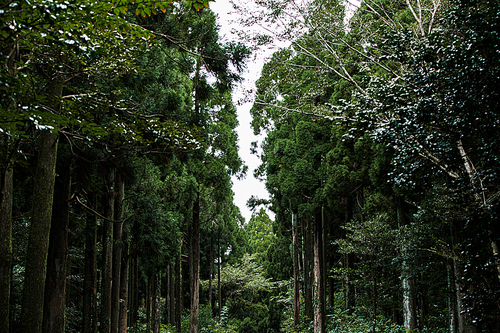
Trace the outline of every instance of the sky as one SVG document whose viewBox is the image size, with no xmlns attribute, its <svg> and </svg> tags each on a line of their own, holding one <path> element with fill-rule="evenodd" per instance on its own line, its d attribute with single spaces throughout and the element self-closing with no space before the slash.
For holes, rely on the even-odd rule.
<svg viewBox="0 0 500 333">
<path fill-rule="evenodd" d="M 239 138 L 239 153 L 244 162 L 248 167 L 246 178 L 239 180 L 233 176 L 233 182 L 234 202 L 239 208 L 246 222 L 250 220 L 252 213 L 246 205 L 247 200 L 253 195 L 261 199 L 265 199 L 269 198 L 264 182 L 262 182 L 253 177 L 253 172 L 260 164 L 260 160 L 257 156 L 250 153 L 251 143 L 255 141 L 261 141 L 262 137 L 259 138 L 254 135 L 250 125 L 252 119 L 250 113 L 252 105 L 251 101 L 243 104 L 237 105 L 237 112 L 239 124 L 236 130 Z M 236 106 L 237 100 L 243 97 L 242 92 L 246 89 L 254 88 L 256 80 L 259 78 L 266 56 L 271 55 L 263 53 L 257 57 L 252 56 L 247 68 L 243 74 L 244 82 L 236 88 L 232 96 Z M 233 27 L 238 28 L 237 24 L 229 22 L 236 19 L 228 14 L 232 9 L 231 5 L 228 0 L 217 0 L 214 2 L 210 2 L 210 7 L 219 17 L 218 21 L 221 27 L 219 34 L 230 40 L 235 40 L 238 38 L 232 35 L 230 31 Z M 267 211 L 271 218 L 274 218 L 273 213 Z"/>
</svg>

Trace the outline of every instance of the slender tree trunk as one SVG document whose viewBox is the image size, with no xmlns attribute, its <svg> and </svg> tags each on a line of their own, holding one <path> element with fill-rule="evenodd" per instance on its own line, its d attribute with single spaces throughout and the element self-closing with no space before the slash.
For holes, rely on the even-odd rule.
<svg viewBox="0 0 500 333">
<path fill-rule="evenodd" d="M 0 187 L 1 185 L 0 194 L 0 332 L 10 332 L 9 324 L 10 320 L 9 307 L 10 309 L 10 291 L 12 268 L 12 208 L 13 186 L 13 169 L 7 165 L 1 170 Z"/>
<path fill-rule="evenodd" d="M 111 329 L 111 316 L 112 276 L 113 231 L 114 207 L 115 196 L 114 187 L 115 176 L 114 178 L 114 172 L 111 168 L 108 172 L 106 179 L 106 199 L 105 201 L 104 216 L 108 219 L 103 221 L 103 246 L 102 255 L 103 259 L 102 264 L 101 293 L 101 302 L 100 333 L 110 333 Z"/>
<path fill-rule="evenodd" d="M 199 200 L 195 200 L 193 207 L 193 211 L 192 230 L 190 242 L 192 250 L 190 257 L 192 257 L 191 296 L 190 320 L 190 324 L 189 333 L 197 333 L 198 329 L 199 301 L 199 276 L 200 254 L 200 246 L 199 242 L 200 232 L 200 207 Z"/>
<path fill-rule="evenodd" d="M 314 282 L 314 333 L 321 333 L 325 332 L 325 326 L 324 317 L 325 311 L 324 307 L 325 305 L 323 299 L 323 289 L 322 268 L 322 221 L 321 214 L 316 214 L 314 224 L 314 258 L 313 262 Z"/>
<path fill-rule="evenodd" d="M 222 296 L 221 275 L 221 264 L 222 259 L 221 255 L 220 234 L 221 230 L 220 229 L 220 224 L 218 227 L 218 278 L 217 283 L 219 284 L 217 285 L 218 291 L 218 313 L 219 323 L 221 319 L 222 303 Z"/>
<path fill-rule="evenodd" d="M 213 312 L 213 294 L 212 290 L 213 280 L 213 259 L 214 261 L 213 255 L 214 257 L 213 250 L 213 242 L 212 235 L 210 235 L 210 240 L 209 259 L 209 288 L 208 293 L 209 291 L 208 299 L 208 303 Z"/>
<path fill-rule="evenodd" d="M 299 318 L 300 310 L 300 301 L 299 303 L 300 295 L 300 272 L 299 268 L 300 254 L 300 250 L 298 246 L 298 239 L 299 235 L 297 231 L 297 215 L 294 213 L 292 213 L 292 242 L 293 270 L 294 282 L 293 286 L 294 290 L 293 301 L 294 323 L 294 328 L 298 328 L 300 317 Z"/>
<path fill-rule="evenodd" d="M 120 287 L 121 277 L 120 279 L 122 256 L 122 247 L 123 213 L 124 191 L 124 183 L 123 176 L 116 173 L 115 178 L 115 189 L 116 193 L 114 203 L 114 218 L 117 222 L 113 223 L 113 247 L 112 252 L 113 256 L 112 261 L 112 282 L 111 305 L 111 333 L 117 333 L 118 331 L 120 312 Z"/>
<path fill-rule="evenodd" d="M 449 292 L 448 301 L 449 323 L 450 333 L 454 333 L 457 332 L 457 309 L 456 300 L 455 285 L 454 281 L 455 281 L 453 274 L 454 269 L 452 269 L 451 265 L 448 261 L 447 266 L 448 288 Z"/>
<path fill-rule="evenodd" d="M 326 229 L 325 210 L 322 205 L 321 212 L 321 240 L 320 257 L 321 277 L 322 285 L 321 300 L 322 304 L 321 315 L 323 319 L 323 328 L 325 331 L 326 323 L 327 325 L 326 318 L 327 291 L 327 270 L 326 263 L 327 265 L 326 246 Z"/>
<path fill-rule="evenodd" d="M 71 191 L 71 158 L 58 162 L 58 177 L 56 177 L 53 204 L 52 225 L 50 230 L 45 291 L 44 307 L 43 332 L 51 333 L 64 332 L 65 328 L 66 292 L 67 265 L 69 216 L 70 211 L 69 202 Z"/>
<path fill-rule="evenodd" d="M 169 305 L 170 313 L 170 325 L 174 327 L 175 325 L 175 278 L 174 274 L 175 270 L 174 263 L 170 264 L 168 269 L 169 273 L 169 295 L 170 303 L 169 301 L 170 307 Z"/>
<path fill-rule="evenodd" d="M 334 306 L 335 294 L 335 279 L 330 275 L 327 276 L 328 282 L 328 304 L 331 308 Z M 324 245 L 328 260 L 328 266 L 325 273 L 334 266 L 337 260 L 338 256 L 336 258 L 336 251 L 333 251 L 329 245 L 327 249 L 327 243 L 325 240 Z M 330 220 L 327 224 L 328 234 L 334 235 L 334 228 L 335 224 Z"/>
<path fill-rule="evenodd" d="M 176 303 L 176 319 L 175 317 L 177 332 L 181 332 L 181 327 L 183 304 L 182 300 L 183 296 L 182 273 L 182 253 L 183 241 L 181 237 L 180 247 L 176 263 L 175 272 L 176 277 L 175 281 Z"/>
<path fill-rule="evenodd" d="M 152 282 L 153 282 L 152 291 L 152 323 L 153 333 L 159 333 L 160 327 L 160 311 L 159 307 L 160 303 L 159 297 L 160 289 L 160 273 L 155 273 Z"/>
<path fill-rule="evenodd" d="M 145 303 L 146 309 L 146 319 L 147 333 L 151 332 L 151 321 L 152 323 L 151 316 L 151 310 L 152 304 L 151 303 L 152 298 L 153 280 L 153 276 L 150 274 L 148 277 L 147 286 L 147 290 Z"/>
<path fill-rule="evenodd" d="M 351 313 L 354 309 L 355 305 L 355 294 L 354 287 L 351 281 L 350 277 L 350 273 L 348 271 L 346 279 L 344 282 L 344 289 L 346 309 Z M 345 223 L 349 223 L 352 219 L 353 215 L 353 201 L 351 197 L 347 197 L 347 202 L 345 216 Z M 349 253 L 344 255 L 344 267 L 349 271 L 354 265 L 354 255 Z"/>
<path fill-rule="evenodd" d="M 471 333 L 476 331 L 475 328 L 471 324 L 471 320 L 467 313 L 463 300 L 466 295 L 462 289 L 463 268 L 460 262 L 460 252 L 459 245 L 462 241 L 460 232 L 463 228 L 463 221 L 450 221 L 450 231 L 452 240 L 453 262 L 453 268 L 455 280 L 455 290 L 457 311 L 458 333 Z"/>
<path fill-rule="evenodd" d="M 127 325 L 130 327 L 134 326 L 137 321 L 138 301 L 138 270 L 137 257 L 132 255 L 129 260 L 130 263 L 129 272 L 130 277 L 129 282 L 129 289 L 128 293 L 129 297 L 128 304 L 128 312 L 129 314 L 127 320 Z"/>
<path fill-rule="evenodd" d="M 97 333 L 97 269 L 96 271 L 97 264 L 97 215 L 89 214 L 86 221 L 85 234 L 86 239 L 85 244 L 85 257 L 84 278 L 83 301 L 83 333 Z M 89 199 L 92 206 L 96 207 L 95 195 L 91 195 Z"/>
<path fill-rule="evenodd" d="M 127 330 L 127 312 L 128 306 L 127 308 L 128 303 L 129 269 L 129 262 L 128 245 L 124 243 L 123 248 L 121 267 L 120 280 L 120 305 L 119 318 L 118 333 L 125 333 Z"/>
<path fill-rule="evenodd" d="M 313 281 L 313 262 L 312 239 L 312 228 L 311 217 L 304 218 L 305 223 L 304 230 L 304 245 L 304 278 L 305 290 L 304 294 L 305 300 L 305 320 L 309 321 L 313 320 Z"/>
<path fill-rule="evenodd" d="M 405 258 L 402 264 L 402 276 L 403 298 L 403 307 L 404 327 L 411 332 L 415 330 L 417 326 L 417 312 L 414 280 L 411 266 Z M 404 205 L 404 201 L 398 198 L 396 201 L 396 209 L 398 224 L 400 228 L 408 224 L 406 211 Z M 401 250 L 404 258 L 409 256 L 407 243 L 412 240 L 406 240 Z"/>
</svg>

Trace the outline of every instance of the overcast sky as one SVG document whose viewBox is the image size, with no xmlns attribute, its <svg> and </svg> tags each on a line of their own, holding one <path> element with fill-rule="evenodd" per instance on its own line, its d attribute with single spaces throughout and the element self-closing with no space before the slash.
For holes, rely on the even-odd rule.
<svg viewBox="0 0 500 333">
<path fill-rule="evenodd" d="M 239 123 L 237 130 L 239 138 L 239 152 L 240 156 L 249 169 L 245 179 L 239 180 L 233 177 L 233 190 L 235 194 L 234 201 L 239 208 L 247 223 L 252 215 L 252 213 L 246 205 L 247 200 L 253 195 L 259 198 L 269 198 L 268 194 L 263 183 L 253 177 L 253 170 L 257 168 L 260 164 L 259 158 L 255 155 L 250 154 L 251 142 L 259 140 L 253 133 L 250 124 L 252 119 L 249 112 L 253 103 L 246 103 L 241 105 L 237 105 L 237 111 Z M 235 17 L 230 17 L 229 13 L 232 9 L 228 0 L 218 0 L 215 2 L 210 2 L 210 7 L 219 17 L 219 23 L 221 27 L 220 35 L 225 37 L 229 40 L 235 40 L 237 36 L 233 36 L 230 31 L 233 27 L 238 28 L 235 24 L 231 24 L 230 21 L 235 20 Z M 265 53 L 256 58 L 252 56 L 247 69 L 243 75 L 244 81 L 233 94 L 233 99 L 235 103 L 242 95 L 243 90 L 255 87 L 255 82 L 260 76 L 264 61 Z M 268 212 L 272 218 L 272 214 Z"/>
</svg>

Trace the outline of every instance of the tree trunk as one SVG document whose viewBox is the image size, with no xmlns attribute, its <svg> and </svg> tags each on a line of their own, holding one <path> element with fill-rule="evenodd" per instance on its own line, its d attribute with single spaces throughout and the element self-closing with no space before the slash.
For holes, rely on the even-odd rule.
<svg viewBox="0 0 500 333">
<path fill-rule="evenodd" d="M 146 330 L 148 333 L 151 332 L 151 306 L 153 283 L 153 278 L 151 274 L 149 274 L 148 277 L 147 286 L 147 290 L 145 303 L 146 311 L 146 322 L 147 330 Z"/>
<path fill-rule="evenodd" d="M 212 290 L 213 280 L 213 259 L 214 261 L 213 255 L 214 257 L 213 250 L 213 241 L 211 233 L 210 235 L 210 240 L 209 259 L 209 288 L 208 293 L 209 291 L 208 300 L 208 304 L 212 310 L 213 312 L 213 294 Z"/>
<path fill-rule="evenodd" d="M 221 255 L 220 234 L 221 230 L 219 224 L 218 229 L 218 277 L 217 286 L 218 290 L 217 295 L 218 293 L 218 313 L 219 323 L 221 319 L 222 303 L 222 297 L 221 276 L 221 264 L 222 259 Z"/>
<path fill-rule="evenodd" d="M 55 169 L 57 154 L 58 134 L 45 130 L 40 133 L 39 142 L 38 160 L 35 175 L 35 181 L 33 197 L 33 205 L 32 210 L 33 214 L 29 234 L 29 238 L 26 258 L 25 275 L 22 304 L 21 323 L 24 332 L 40 332 L 42 328 L 44 297 L 44 292 L 47 263 L 47 259 L 51 221 L 55 178 Z M 61 95 L 62 87 L 61 83 L 59 88 L 55 88 L 60 91 L 51 95 L 55 97 Z"/>
<path fill-rule="evenodd" d="M 183 306 L 183 302 L 182 300 L 183 296 L 182 273 L 182 253 L 183 241 L 181 237 L 180 246 L 176 264 L 175 271 L 176 278 L 175 279 L 176 304 L 176 319 L 175 317 L 177 332 L 181 332 L 181 326 Z"/>
<path fill-rule="evenodd" d="M 159 333 L 160 329 L 160 308 L 159 310 L 160 302 L 159 296 L 160 290 L 160 273 L 155 273 L 154 276 L 153 280 L 152 293 L 152 323 L 153 333 Z"/>
<path fill-rule="evenodd" d="M 403 308 L 403 313 L 404 321 L 403 325 L 405 329 L 411 332 L 415 330 L 417 326 L 416 294 L 414 280 L 412 272 L 412 268 L 406 259 L 402 263 L 401 271 L 402 269 Z M 404 206 L 405 204 L 402 199 L 398 198 L 396 201 L 396 209 L 398 224 L 400 228 L 408 224 L 406 211 Z M 409 256 L 407 243 L 412 240 L 406 240 L 401 250 L 405 259 Z"/>
<path fill-rule="evenodd" d="M 297 231 L 297 215 L 292 212 L 292 241 L 293 271 L 294 281 L 293 286 L 294 290 L 293 301 L 294 324 L 294 328 L 298 328 L 300 317 L 299 318 L 300 311 L 300 301 L 299 303 L 300 296 L 300 273 L 299 268 L 300 254 L 300 250 L 298 246 L 298 239 L 299 235 Z"/>
<path fill-rule="evenodd" d="M 85 257 L 84 278 L 83 301 L 83 333 L 93 333 L 97 332 L 97 319 L 96 315 L 97 303 L 97 273 L 96 269 L 97 261 L 97 250 L 96 246 L 97 242 L 97 216 L 89 213 L 85 229 L 85 235 L 86 239 L 85 244 Z M 95 196 L 91 196 L 90 201 L 92 206 L 95 207 L 96 203 Z"/>
<path fill-rule="evenodd" d="M 12 268 L 12 255 L 13 251 L 12 246 L 12 208 L 13 186 L 13 170 L 8 164 L 2 170 L 0 186 L 1 186 L 0 193 L 0 332 L 10 332 L 9 326 L 10 290 Z"/>
<path fill-rule="evenodd" d="M 129 314 L 127 320 L 127 324 L 129 327 L 133 327 L 137 321 L 138 303 L 138 271 L 137 256 L 131 256 L 129 260 L 130 263 L 129 272 L 130 277 L 129 282 L 129 288 L 128 293 L 129 297 L 128 304 L 128 312 Z"/>
<path fill-rule="evenodd" d="M 129 264 L 128 245 L 124 243 L 123 247 L 121 267 L 120 280 L 120 305 L 119 316 L 118 333 L 125 333 L 127 330 L 127 319 L 128 291 L 129 281 L 128 283 L 129 275 Z"/>
<path fill-rule="evenodd" d="M 314 281 L 314 333 L 321 333 L 325 332 L 325 323 L 324 319 L 325 315 L 325 305 L 323 299 L 323 290 L 322 267 L 322 221 L 321 214 L 316 214 L 314 225 L 314 258 L 313 263 Z"/>
<path fill-rule="evenodd" d="M 189 257 L 192 257 L 191 295 L 190 322 L 189 333 L 197 333 L 198 329 L 199 301 L 199 276 L 200 254 L 200 246 L 199 242 L 200 232 L 200 207 L 199 200 L 195 200 L 193 207 L 193 217 L 192 224 L 191 237 L 190 241 L 192 252 Z"/>
<path fill-rule="evenodd" d="M 170 324 L 173 328 L 175 325 L 175 275 L 174 277 L 175 268 L 173 263 L 172 262 L 169 266 L 168 270 L 169 280 L 169 297 L 170 303 L 169 301 L 170 317 Z"/>
<path fill-rule="evenodd" d="M 449 333 L 455 333 L 457 330 L 457 312 L 456 299 L 454 289 L 455 291 L 455 286 L 453 274 L 453 270 L 450 263 L 448 261 L 447 265 L 448 289 L 449 293 L 448 300 L 449 324 Z"/>
<path fill-rule="evenodd" d="M 71 194 L 71 157 L 59 162 L 58 175 L 55 184 L 53 205 L 52 224 L 50 231 L 45 290 L 43 332 L 51 333 L 64 332 L 65 328 L 66 292 L 67 265 L 69 216 L 70 212 L 69 201 Z"/>
<path fill-rule="evenodd" d="M 326 227 L 325 210 L 322 205 L 321 212 L 321 236 L 320 259 L 321 274 L 322 288 L 321 298 L 322 306 L 322 310 L 321 314 L 323 318 L 323 330 L 327 329 L 326 328 L 326 315 L 327 293 L 327 270 L 326 263 L 327 265 L 326 246 Z"/>
<path fill-rule="evenodd" d="M 116 194 L 114 202 L 114 218 L 117 222 L 113 223 L 113 248 L 112 252 L 113 256 L 112 261 L 112 282 L 111 305 L 111 333 L 117 333 L 118 331 L 120 312 L 120 284 L 121 280 L 120 276 L 121 272 L 122 252 L 122 236 L 123 224 L 122 220 L 123 216 L 124 188 L 124 183 L 123 176 L 116 173 L 115 180 L 115 188 Z"/>
<path fill-rule="evenodd" d="M 458 333 L 468 333 L 475 332 L 475 328 L 471 324 L 471 320 L 466 311 L 463 301 L 465 294 L 463 290 L 462 291 L 463 268 L 460 262 L 460 252 L 459 245 L 462 241 L 460 232 L 463 228 L 463 221 L 450 221 L 450 230 L 452 242 L 453 260 L 453 268 L 455 280 L 455 291 L 457 311 Z"/>
<path fill-rule="evenodd" d="M 353 254 L 344 254 L 344 268 L 346 268 L 348 272 L 347 273 L 346 279 L 344 282 L 344 287 L 345 303 L 347 311 L 351 314 L 354 309 L 355 305 L 355 294 L 354 287 L 351 281 L 350 282 L 349 270 L 353 267 L 354 263 L 354 258 Z M 345 223 L 349 223 L 352 219 L 353 215 L 353 201 L 351 197 L 347 197 L 347 202 L 345 214 Z"/>
<path fill-rule="evenodd" d="M 312 226 L 311 219 L 308 215 L 308 217 L 304 219 L 305 223 L 303 231 L 304 233 L 304 274 L 304 280 L 305 288 L 304 286 L 305 308 L 305 320 L 309 321 L 313 320 L 313 278 L 312 273 L 313 269 L 312 236 Z"/>
<path fill-rule="evenodd" d="M 102 242 L 103 246 L 102 255 L 103 259 L 102 264 L 101 293 L 101 302 L 100 333 L 110 333 L 111 327 L 111 321 L 112 271 L 113 236 L 114 205 L 115 198 L 114 185 L 114 171 L 110 169 L 106 177 L 106 196 L 104 212 L 104 216 L 107 220 L 103 220 L 103 229 Z"/>
</svg>

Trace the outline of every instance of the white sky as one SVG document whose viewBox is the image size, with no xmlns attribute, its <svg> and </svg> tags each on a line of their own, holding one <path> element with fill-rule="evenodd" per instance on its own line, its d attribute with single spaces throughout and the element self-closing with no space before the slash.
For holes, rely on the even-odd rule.
<svg viewBox="0 0 500 333">
<path fill-rule="evenodd" d="M 244 162 L 248 167 L 247 175 L 245 179 L 239 180 L 233 177 L 234 202 L 239 208 L 247 223 L 250 220 L 252 213 L 245 204 L 252 195 L 262 199 L 267 199 L 269 196 L 265 188 L 264 182 L 259 181 L 253 177 L 253 172 L 260 164 L 260 159 L 255 155 L 250 154 L 251 142 L 256 141 L 262 141 L 254 135 L 250 125 L 252 119 L 250 113 L 252 103 L 245 103 L 241 105 L 237 105 L 237 110 L 239 125 L 237 129 L 239 140 L 239 153 Z M 219 15 L 220 32 L 220 36 L 224 36 L 230 40 L 236 40 L 237 37 L 231 34 L 231 28 L 239 28 L 229 22 L 236 19 L 228 14 L 233 10 L 228 0 L 218 0 L 215 2 L 210 2 L 210 8 Z M 233 92 L 233 101 L 236 103 L 242 96 L 242 90 L 255 87 L 255 81 L 259 78 L 264 62 L 263 55 L 255 58 L 252 54 L 247 70 L 243 73 L 244 81 L 240 87 Z M 271 218 L 275 216 L 268 211 Z"/>
</svg>

